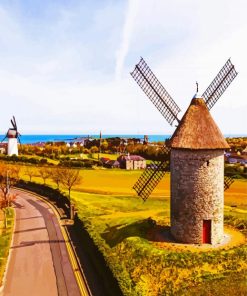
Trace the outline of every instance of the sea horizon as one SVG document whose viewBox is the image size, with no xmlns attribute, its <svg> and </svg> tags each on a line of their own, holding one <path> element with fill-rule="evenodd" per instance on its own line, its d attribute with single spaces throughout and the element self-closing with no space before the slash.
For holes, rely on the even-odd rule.
<svg viewBox="0 0 247 296">
<path fill-rule="evenodd" d="M 97 139 L 101 136 L 98 134 L 27 134 L 25 135 L 21 135 L 20 139 L 22 144 L 31 144 L 47 142 L 57 142 L 61 141 L 68 142 L 72 142 L 76 140 L 78 138 L 84 138 L 88 137 Z M 144 138 L 144 134 L 103 134 L 102 137 L 103 139 L 108 138 L 116 137 L 125 138 L 138 138 L 142 139 Z M 146 134 L 148 137 L 149 142 L 158 142 L 163 141 L 171 137 L 171 134 Z M 247 135 L 245 134 L 224 134 L 224 137 L 246 137 Z M 0 135 L 0 139 L 4 139 L 5 135 Z"/>
</svg>

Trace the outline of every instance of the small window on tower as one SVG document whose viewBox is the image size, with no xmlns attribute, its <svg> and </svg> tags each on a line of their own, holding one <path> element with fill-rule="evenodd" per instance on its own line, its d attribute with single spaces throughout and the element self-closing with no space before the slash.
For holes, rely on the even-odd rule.
<svg viewBox="0 0 247 296">
<path fill-rule="evenodd" d="M 209 161 L 205 162 L 207 163 L 207 166 L 209 166 Z"/>
</svg>

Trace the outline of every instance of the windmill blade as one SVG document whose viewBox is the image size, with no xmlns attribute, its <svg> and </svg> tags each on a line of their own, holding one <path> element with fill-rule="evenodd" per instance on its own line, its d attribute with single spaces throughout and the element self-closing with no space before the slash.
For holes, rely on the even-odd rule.
<svg viewBox="0 0 247 296">
<path fill-rule="evenodd" d="M 7 137 L 7 133 L 5 136 L 1 141 L 1 144 Z"/>
<path fill-rule="evenodd" d="M 16 129 L 15 123 L 14 123 L 12 119 L 11 118 L 11 123 L 14 129 Z"/>
<path fill-rule="evenodd" d="M 20 134 L 18 132 L 17 138 L 20 144 L 21 146 L 22 144 L 20 138 Z"/>
<path fill-rule="evenodd" d="M 142 57 L 140 62 L 136 65 L 134 71 L 130 73 L 134 79 L 151 101 L 156 107 L 168 122 L 171 126 L 175 119 L 179 122 L 177 115 L 181 110 L 180 109 L 172 98 L 159 81 L 151 70 L 146 63 Z"/>
<path fill-rule="evenodd" d="M 165 156 L 169 154 L 171 150 L 171 148 L 166 145 L 163 145 L 165 146 L 161 146 L 163 147 L 161 148 L 163 153 Z M 170 138 L 166 140 L 169 144 L 169 142 Z"/>
<path fill-rule="evenodd" d="M 146 168 L 145 170 L 133 187 L 133 188 L 141 198 L 142 198 L 145 202 L 154 189 L 158 184 L 165 174 L 167 170 L 167 163 L 168 162 L 165 161 L 161 162 L 152 162 L 150 168 Z"/>
<path fill-rule="evenodd" d="M 13 118 L 16 130 L 17 130 L 17 126 L 15 118 L 15 116 L 13 116 Z"/>
<path fill-rule="evenodd" d="M 229 188 L 234 181 L 234 179 L 232 177 L 226 176 L 224 178 L 224 190 L 225 192 L 228 188 L 229 190 Z"/>
<path fill-rule="evenodd" d="M 237 75 L 238 74 L 235 69 L 234 65 L 231 62 L 229 58 L 222 68 L 214 79 L 206 90 L 202 95 L 202 96 L 205 100 L 207 106 L 209 110 L 211 109 L 221 96 L 234 79 Z"/>
</svg>

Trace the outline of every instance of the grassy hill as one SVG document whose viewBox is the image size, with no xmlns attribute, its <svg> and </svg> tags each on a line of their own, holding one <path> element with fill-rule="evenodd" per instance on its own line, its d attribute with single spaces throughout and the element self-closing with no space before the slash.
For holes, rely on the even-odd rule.
<svg viewBox="0 0 247 296">
<path fill-rule="evenodd" d="M 134 192 L 131 188 L 140 175 L 141 171 L 132 171 L 97 169 L 95 170 L 81 170 L 80 173 L 83 179 L 82 183 L 76 186 L 72 192 L 72 199 L 76 206 L 79 216 L 93 240 L 103 254 L 119 283 L 124 295 L 186 295 L 190 290 L 196 295 L 208 295 L 207 291 L 214 287 L 215 295 L 222 295 L 226 292 L 230 295 L 242 295 L 246 292 L 245 277 L 247 266 L 247 253 L 244 234 L 247 227 L 246 217 L 247 213 L 247 182 L 243 180 L 235 180 L 232 186 L 225 194 L 226 233 L 228 238 L 233 237 L 232 242 L 219 248 L 183 246 L 174 242 L 169 235 L 170 207 L 170 174 L 166 175 L 145 204 L 140 198 L 136 197 Z M 34 182 L 43 183 L 39 177 L 35 177 Z M 51 179 L 47 181 L 48 185 L 55 187 Z M 27 176 L 23 175 L 24 169 L 22 167 L 22 177 L 27 180 Z M 233 230 L 238 227 L 243 232 Z"/>
</svg>

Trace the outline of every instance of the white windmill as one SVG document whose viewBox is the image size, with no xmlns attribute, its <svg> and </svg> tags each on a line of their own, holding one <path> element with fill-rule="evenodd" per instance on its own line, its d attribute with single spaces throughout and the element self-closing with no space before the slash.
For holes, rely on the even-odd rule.
<svg viewBox="0 0 247 296">
<path fill-rule="evenodd" d="M 20 136 L 21 136 L 19 132 L 18 131 L 16 121 L 14 115 L 12 120 L 11 118 L 11 123 L 13 127 L 14 128 L 9 128 L 9 129 L 6 135 L 2 141 L 2 142 L 7 138 L 8 138 L 8 142 L 7 155 L 11 156 L 12 155 L 18 155 L 18 140 L 20 144 Z"/>
</svg>

